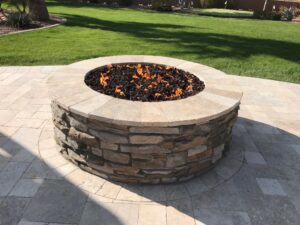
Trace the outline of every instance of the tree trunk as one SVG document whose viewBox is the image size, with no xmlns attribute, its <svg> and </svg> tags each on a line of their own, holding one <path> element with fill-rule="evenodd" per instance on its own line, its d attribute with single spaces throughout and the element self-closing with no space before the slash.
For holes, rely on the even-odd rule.
<svg viewBox="0 0 300 225">
<path fill-rule="evenodd" d="M 33 20 L 44 21 L 49 20 L 49 15 L 45 2 L 45 0 L 29 0 L 28 2 L 29 8 L 29 12 L 30 16 Z"/>
</svg>

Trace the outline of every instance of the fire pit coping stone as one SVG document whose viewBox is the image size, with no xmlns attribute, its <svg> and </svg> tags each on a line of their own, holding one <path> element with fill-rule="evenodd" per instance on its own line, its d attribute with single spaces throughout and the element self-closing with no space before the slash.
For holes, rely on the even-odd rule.
<svg viewBox="0 0 300 225">
<path fill-rule="evenodd" d="M 138 55 L 130 55 L 126 56 L 120 56 L 104 57 L 86 60 L 71 64 L 52 74 L 48 81 L 49 93 L 53 101 L 58 103 L 64 109 L 90 119 L 93 119 L 118 125 L 128 126 L 142 127 L 154 127 L 153 133 L 172 132 L 178 132 L 175 128 L 171 130 L 168 129 L 164 131 L 162 127 L 170 127 L 193 124 L 202 124 L 226 114 L 231 111 L 239 105 L 242 96 L 242 92 L 234 80 L 229 78 L 225 73 L 207 66 L 183 60 L 165 57 Z M 168 65 L 184 70 L 193 74 L 205 83 L 205 89 L 201 92 L 193 96 L 180 100 L 157 102 L 144 102 L 125 100 L 105 95 L 95 91 L 88 87 L 84 82 L 84 77 L 87 72 L 99 67 L 115 63 L 151 63 Z M 136 137 L 135 141 L 143 141 Z"/>
</svg>

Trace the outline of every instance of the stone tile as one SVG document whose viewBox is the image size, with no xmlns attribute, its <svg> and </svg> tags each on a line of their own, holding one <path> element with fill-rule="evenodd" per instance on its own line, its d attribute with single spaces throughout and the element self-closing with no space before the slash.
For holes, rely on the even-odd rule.
<svg viewBox="0 0 300 225">
<path fill-rule="evenodd" d="M 136 225 L 138 220 L 138 205 L 132 204 L 107 203 L 98 204 L 94 202 L 87 202 L 86 206 L 83 213 L 80 221 L 80 225 L 92 225 L 99 224 L 100 220 L 102 225 Z"/>
<path fill-rule="evenodd" d="M 28 206 L 24 215 L 24 219 L 30 221 L 45 221 L 55 223 L 76 223 L 80 220 L 80 216 L 83 210 L 87 197 L 84 193 L 69 183 L 65 181 L 51 180 L 45 180 L 32 200 Z"/>
<path fill-rule="evenodd" d="M 219 202 L 215 194 L 217 193 L 213 190 L 209 190 L 211 191 L 208 191 L 199 195 L 193 196 L 191 200 L 192 202 L 193 209 L 203 208 L 212 209 L 214 210 L 219 209 Z"/>
<path fill-rule="evenodd" d="M 101 196 L 96 194 L 90 193 L 89 193 L 88 197 L 88 201 L 90 202 L 94 202 L 98 204 L 102 204 L 103 202 L 106 203 L 112 203 L 113 201 L 113 199 Z"/>
<path fill-rule="evenodd" d="M 143 188 L 142 198 L 141 201 L 151 201 L 160 202 L 164 202 L 167 200 L 165 188 L 165 185 L 145 185 Z"/>
<path fill-rule="evenodd" d="M 208 188 L 203 182 L 201 179 L 201 177 L 196 177 L 184 183 L 185 186 L 190 196 L 192 196 L 203 192 L 207 190 L 208 190 Z"/>
<path fill-rule="evenodd" d="M 285 193 L 287 193 L 288 196 L 292 198 L 297 197 L 295 196 L 300 196 L 300 181 L 288 180 L 279 180 L 279 182 L 281 185 Z"/>
<path fill-rule="evenodd" d="M 13 189 L 9 194 L 10 196 L 27 197 L 33 197 L 38 190 L 43 181 L 42 179 L 20 179 Z"/>
<path fill-rule="evenodd" d="M 166 207 L 163 205 L 140 205 L 139 210 L 138 225 L 166 225 Z"/>
<path fill-rule="evenodd" d="M 256 178 L 256 179 L 261 190 L 264 194 L 269 195 L 275 195 L 286 196 L 286 194 L 283 189 L 279 182 L 275 179 L 261 178 Z"/>
<path fill-rule="evenodd" d="M 0 184 L 1 182 L 0 189 L 0 196 L 6 196 L 11 190 L 18 181 L 29 165 L 28 163 L 21 163 L 13 162 L 9 162 L 5 167 L 0 173 Z"/>
<path fill-rule="evenodd" d="M 174 184 L 166 185 L 165 187 L 167 199 L 169 201 L 179 199 L 188 198 L 189 196 L 188 192 L 185 186 L 184 185 L 179 183 L 180 184 Z"/>
<path fill-rule="evenodd" d="M 183 225 L 181 224 L 188 225 L 193 225 L 195 224 L 195 220 L 193 216 L 193 211 L 191 201 L 190 199 L 180 199 L 182 200 L 177 200 L 170 202 L 166 209 L 167 213 L 167 225 Z"/>
<path fill-rule="evenodd" d="M 199 208 L 194 210 L 195 219 L 196 221 L 196 225 L 203 225 L 207 224 L 212 225 L 234 225 L 232 220 L 231 219 L 231 218 L 225 216 L 225 214 L 220 211 L 217 211 L 209 209 L 199 209 Z"/>
<path fill-rule="evenodd" d="M 245 158 L 247 162 L 247 163 L 251 164 L 255 164 L 266 165 L 266 162 L 263 157 L 259 152 L 252 152 L 246 151 L 245 154 Z"/>
<path fill-rule="evenodd" d="M 260 195 L 250 195 L 246 197 L 247 208 L 247 212 L 252 224 L 276 225 L 283 225 L 281 224 L 290 225 L 295 225 L 300 223 L 300 215 L 295 207 L 291 201 L 287 198 L 282 196 Z"/>
<path fill-rule="evenodd" d="M 99 177 L 92 175 L 90 175 L 89 179 L 87 179 L 81 184 L 79 186 L 81 189 L 86 191 L 90 193 L 96 193 L 102 186 L 105 182 L 106 180 L 103 179 Z"/>
<path fill-rule="evenodd" d="M 116 199 L 118 200 L 127 201 L 139 202 L 142 199 L 143 187 L 139 185 L 133 185 L 125 184 L 123 186 L 118 194 Z"/>
<path fill-rule="evenodd" d="M 39 178 L 43 179 L 47 178 L 50 179 L 61 179 L 61 177 L 60 175 L 56 173 L 56 171 L 52 169 L 44 163 L 44 162 L 37 158 L 33 161 L 25 172 L 22 177 L 25 178 L 30 179 Z"/>
<path fill-rule="evenodd" d="M 123 186 L 117 183 L 116 184 L 108 181 L 107 182 L 106 181 L 99 191 L 96 194 L 101 196 L 113 199 L 116 199 L 122 187 Z"/>
<path fill-rule="evenodd" d="M 30 198 L 11 197 L 7 197 L 5 198 L 0 198 L 0 224 L 7 225 L 17 225 L 21 219 L 25 210 L 27 206 L 30 201 Z"/>
<path fill-rule="evenodd" d="M 48 225 L 48 223 L 46 222 L 35 222 L 22 220 L 17 224 L 20 225 Z"/>
</svg>

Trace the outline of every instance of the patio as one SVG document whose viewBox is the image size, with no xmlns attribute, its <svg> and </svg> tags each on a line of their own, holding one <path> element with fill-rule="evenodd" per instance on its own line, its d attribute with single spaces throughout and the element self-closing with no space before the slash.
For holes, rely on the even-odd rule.
<svg viewBox="0 0 300 225">
<path fill-rule="evenodd" d="M 51 73 L 60 68 L 59 66 L 38 66 L 34 67 L 0 67 L 0 224 L 32 225 L 57 224 L 73 224 L 88 225 L 99 224 L 118 225 L 145 224 L 158 225 L 203 225 L 256 225 L 261 224 L 265 225 L 300 224 L 300 85 L 289 83 L 245 77 L 232 76 L 242 87 L 244 94 L 238 120 L 235 127 L 231 151 L 238 163 L 222 164 L 214 170 L 189 182 L 176 184 L 155 186 L 141 185 L 127 185 L 110 182 L 82 171 L 67 161 L 55 151 L 56 145 L 53 138 L 50 103 L 46 82 Z"/>
</svg>

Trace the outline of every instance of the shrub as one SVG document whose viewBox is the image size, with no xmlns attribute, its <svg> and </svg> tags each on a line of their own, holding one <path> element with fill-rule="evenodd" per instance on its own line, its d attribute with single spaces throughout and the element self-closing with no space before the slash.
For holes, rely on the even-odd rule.
<svg viewBox="0 0 300 225">
<path fill-rule="evenodd" d="M 172 6 L 170 2 L 171 1 L 165 0 L 157 0 L 152 2 L 152 6 L 151 8 L 152 10 L 161 11 L 172 11 Z"/>
<path fill-rule="evenodd" d="M 281 15 L 281 19 L 289 21 L 293 21 L 292 20 L 295 16 L 295 10 L 293 8 L 281 7 L 280 6 L 279 11 Z"/>
<path fill-rule="evenodd" d="M 290 21 L 294 18 L 295 14 L 295 10 L 291 8 L 284 7 L 280 7 L 279 10 L 272 10 L 271 12 L 259 11 L 255 11 L 253 15 L 255 19 L 256 18 L 261 19 L 280 20 L 285 20 Z"/>
<path fill-rule="evenodd" d="M 119 0 L 120 7 L 121 6 L 131 6 L 133 4 L 133 0 Z"/>
<path fill-rule="evenodd" d="M 28 14 L 27 13 L 17 12 L 10 12 L 9 14 L 8 12 L 6 19 L 7 17 L 7 24 L 14 27 L 22 28 L 27 27 L 31 24 L 31 20 Z"/>
</svg>

